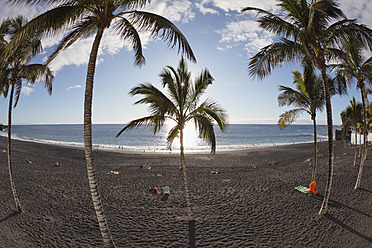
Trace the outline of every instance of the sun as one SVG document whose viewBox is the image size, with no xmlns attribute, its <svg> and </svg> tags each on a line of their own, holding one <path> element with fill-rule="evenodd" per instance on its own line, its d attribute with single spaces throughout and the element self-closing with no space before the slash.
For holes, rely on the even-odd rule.
<svg viewBox="0 0 372 248">
<path fill-rule="evenodd" d="M 184 132 L 184 147 L 187 148 L 197 147 L 197 142 L 199 138 L 198 139 L 198 134 L 193 123 L 187 123 L 189 124 L 185 125 Z"/>
</svg>

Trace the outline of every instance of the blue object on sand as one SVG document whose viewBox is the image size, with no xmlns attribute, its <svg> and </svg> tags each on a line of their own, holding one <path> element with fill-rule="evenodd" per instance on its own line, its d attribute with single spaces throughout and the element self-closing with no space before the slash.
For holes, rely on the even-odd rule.
<svg viewBox="0 0 372 248">
<path fill-rule="evenodd" d="M 162 188 L 163 194 L 170 194 L 170 188 L 167 186 L 163 187 Z"/>
</svg>

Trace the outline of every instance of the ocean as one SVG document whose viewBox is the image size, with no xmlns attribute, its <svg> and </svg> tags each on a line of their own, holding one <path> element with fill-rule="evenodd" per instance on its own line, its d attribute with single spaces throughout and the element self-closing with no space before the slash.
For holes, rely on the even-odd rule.
<svg viewBox="0 0 372 248">
<path fill-rule="evenodd" d="M 283 129 L 279 129 L 278 125 L 260 124 L 230 124 L 225 132 L 221 132 L 217 125 L 215 127 L 217 151 L 227 151 L 266 147 L 299 143 L 313 142 L 313 125 L 290 125 Z M 151 127 L 142 127 L 124 132 L 119 138 L 115 138 L 116 134 L 126 125 L 120 124 L 93 124 L 93 145 L 95 149 L 118 150 L 156 152 L 168 152 L 166 138 L 171 126 L 165 125 L 163 129 L 158 133 L 154 135 Z M 84 147 L 83 130 L 83 124 L 65 124 L 61 125 L 12 125 L 12 139 L 65 146 Z M 210 146 L 205 142 L 198 138 L 193 125 L 186 127 L 184 140 L 185 152 L 191 152 L 210 151 Z M 323 125 L 317 125 L 318 141 L 328 140 L 327 126 Z M 177 138 L 172 145 L 172 152 L 179 152 L 179 141 Z M 1 136 L 7 137 L 7 131 L 0 131 Z"/>
</svg>

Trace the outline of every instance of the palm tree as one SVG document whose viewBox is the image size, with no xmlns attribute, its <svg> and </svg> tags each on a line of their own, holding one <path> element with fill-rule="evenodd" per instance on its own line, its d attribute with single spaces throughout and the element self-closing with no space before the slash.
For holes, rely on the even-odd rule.
<svg viewBox="0 0 372 248">
<path fill-rule="evenodd" d="M 31 33 L 49 35 L 62 32 L 73 24 L 72 30 L 63 39 L 55 51 L 49 58 L 47 63 L 49 63 L 64 49 L 68 47 L 78 39 L 90 36 L 95 36 L 89 58 L 86 81 L 84 108 L 84 132 L 85 154 L 88 178 L 92 199 L 104 244 L 107 246 L 115 246 L 103 210 L 101 198 L 97 186 L 97 180 L 93 161 L 92 138 L 92 106 L 93 88 L 96 62 L 99 46 L 105 30 L 112 27 L 116 34 L 131 45 L 135 53 L 135 65 L 141 66 L 146 62 L 142 52 L 142 47 L 140 37 L 138 32 L 143 31 L 149 32 L 153 38 L 158 36 L 164 41 L 168 41 L 168 47 L 173 48 L 178 47 L 178 51 L 182 53 L 193 61 L 196 61 L 195 57 L 189 44 L 184 36 L 176 26 L 165 18 L 155 14 L 143 11 L 137 10 L 149 4 L 151 0 L 107 0 L 95 1 L 73 0 L 69 1 L 59 0 L 54 1 L 46 0 L 10 0 L 7 2 L 16 3 L 25 3 L 30 4 L 47 3 L 60 4 L 38 16 L 29 22 L 10 46 L 8 46 L 7 51 L 24 38 L 24 36 Z M 4 58 L 8 54 L 4 52 Z"/>
<path fill-rule="evenodd" d="M 13 100 L 15 96 L 15 100 L 14 107 L 16 107 L 20 96 L 23 82 L 23 79 L 27 80 L 28 84 L 33 84 L 38 81 L 44 81 L 44 82 L 49 94 L 52 94 L 52 86 L 53 74 L 47 65 L 39 64 L 28 64 L 33 57 L 42 51 L 41 41 L 36 37 L 32 36 L 24 40 L 17 49 L 13 50 L 12 54 L 8 58 L 5 65 L 1 68 L 0 75 L 0 95 L 3 94 L 6 98 L 9 94 L 8 126 L 8 168 L 12 192 L 16 208 L 19 213 L 24 212 L 18 196 L 12 174 L 12 147 L 11 142 L 12 118 Z M 0 35 L 3 44 L 6 43 L 4 36 L 9 35 L 11 39 L 27 22 L 25 18 L 21 16 L 19 16 L 13 19 L 8 19 L 3 22 L 0 29 L 2 32 Z"/>
<path fill-rule="evenodd" d="M 183 58 L 181 58 L 177 69 L 168 65 L 160 75 L 162 82 L 162 86 L 167 89 L 168 97 L 157 88 L 150 83 L 142 84 L 131 89 L 129 94 L 133 96 L 138 95 L 143 95 L 142 99 L 138 100 L 135 104 L 149 104 L 149 108 L 151 112 L 149 116 L 133 120 L 118 133 L 117 137 L 121 135 L 125 130 L 129 130 L 144 125 L 152 125 L 154 133 L 158 132 L 167 120 L 175 122 L 174 127 L 170 129 L 167 139 L 168 148 L 171 149 L 172 143 L 176 137 L 180 137 L 180 153 L 188 215 L 190 221 L 192 218 L 192 213 L 187 180 L 183 138 L 184 138 L 184 129 L 187 123 L 194 122 L 195 126 L 199 133 L 199 137 L 208 142 L 211 146 L 211 153 L 214 154 L 216 150 L 216 140 L 213 121 L 216 121 L 220 129 L 224 132 L 227 122 L 227 114 L 215 101 L 208 99 L 199 104 L 200 98 L 207 88 L 214 80 L 207 69 L 202 70 L 201 74 L 195 80 L 193 85 L 191 81 L 191 75 Z"/>
<path fill-rule="evenodd" d="M 363 105 L 359 103 L 356 103 L 355 97 L 354 96 L 352 100 L 350 100 L 350 104 L 346 109 L 346 110 L 341 113 L 341 117 L 343 125 L 343 129 L 345 133 L 346 132 L 352 127 L 354 129 L 355 133 L 355 145 L 354 164 L 352 165 L 356 166 L 357 150 L 356 148 L 358 143 L 357 140 L 357 136 L 359 123 L 361 123 L 363 118 Z"/>
<path fill-rule="evenodd" d="M 313 168 L 312 177 L 311 181 L 315 181 L 316 176 L 317 160 L 317 139 L 316 116 L 317 111 L 323 111 L 324 105 L 325 105 L 322 80 L 321 77 L 316 76 L 313 70 L 313 76 L 308 79 L 313 81 L 306 84 L 310 87 L 306 87 L 305 80 L 304 76 L 298 71 L 292 71 L 295 85 L 297 90 L 281 85 L 280 84 L 279 89 L 282 93 L 278 96 L 278 100 L 279 106 L 287 106 L 294 105 L 295 108 L 285 112 L 281 115 L 278 124 L 280 128 L 284 128 L 287 125 L 291 124 L 298 116 L 304 112 L 309 114 L 313 122 L 314 138 L 314 161 Z"/>
<path fill-rule="evenodd" d="M 355 81 L 357 82 L 357 88 L 360 89 L 363 108 L 362 107 L 363 115 L 362 121 L 363 129 L 363 149 L 358 176 L 354 189 L 359 188 L 363 169 L 365 161 L 367 154 L 367 109 L 368 107 L 366 101 L 368 101 L 366 89 L 366 83 L 372 83 L 372 57 L 366 60 L 364 58 L 362 54 L 363 50 L 363 46 L 360 41 L 356 40 L 352 40 L 352 42 L 346 40 L 343 44 L 343 49 L 346 53 L 341 56 L 342 60 L 341 63 L 335 65 L 334 68 L 336 71 L 338 76 L 337 78 L 341 80 L 350 82 Z"/>
<path fill-rule="evenodd" d="M 364 25 L 358 24 L 353 20 L 346 19 L 342 11 L 333 0 L 314 0 L 309 3 L 307 0 L 278 0 L 278 5 L 281 9 L 281 16 L 273 14 L 267 11 L 253 7 L 244 8 L 242 11 L 255 11 L 263 15 L 258 20 L 259 25 L 264 29 L 279 36 L 279 40 L 261 49 L 261 51 L 252 57 L 249 64 L 249 76 L 262 78 L 270 74 L 273 68 L 286 62 L 292 62 L 308 60 L 320 71 L 323 79 L 324 94 L 326 105 L 328 133 L 329 166 L 327 184 L 322 205 L 318 214 L 324 214 L 327 212 L 329 196 L 330 196 L 333 177 L 334 163 L 333 128 L 331 98 L 329 83 L 326 71 L 327 69 L 327 62 L 338 57 L 343 52 L 336 48 L 335 44 L 344 38 L 357 37 L 362 41 L 364 46 L 370 48 L 372 47 L 372 31 Z"/>
</svg>

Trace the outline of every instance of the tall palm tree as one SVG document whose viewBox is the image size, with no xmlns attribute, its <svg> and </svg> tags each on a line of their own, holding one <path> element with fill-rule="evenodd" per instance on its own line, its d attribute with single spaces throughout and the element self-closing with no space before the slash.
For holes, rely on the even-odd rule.
<svg viewBox="0 0 372 248">
<path fill-rule="evenodd" d="M 142 99 L 138 100 L 135 104 L 149 104 L 150 115 L 139 119 L 133 120 L 118 133 L 117 137 L 121 135 L 125 130 L 129 130 L 144 125 L 152 125 L 154 133 L 158 132 L 164 124 L 166 120 L 170 120 L 175 123 L 174 127 L 169 131 L 167 139 L 168 148 L 171 149 L 172 143 L 176 137 L 180 137 L 180 156 L 183 175 L 186 200 L 189 220 L 192 220 L 192 215 L 191 206 L 188 188 L 184 150 L 184 129 L 187 123 L 194 122 L 195 126 L 199 133 L 199 137 L 208 142 L 211 146 L 211 153 L 214 154 L 216 150 L 216 139 L 214 131 L 214 120 L 223 132 L 227 124 L 227 113 L 215 101 L 208 99 L 199 104 L 200 98 L 207 88 L 213 82 L 213 78 L 207 69 L 202 70 L 201 74 L 195 79 L 194 84 L 191 81 L 191 75 L 183 58 L 181 58 L 177 70 L 171 66 L 167 66 L 160 75 L 162 82 L 162 86 L 167 89 L 168 97 L 157 88 L 150 83 L 142 84 L 131 89 L 129 94 L 133 96 L 138 95 L 143 95 Z"/>
<path fill-rule="evenodd" d="M 368 104 L 365 102 L 368 101 L 366 89 L 366 83 L 372 84 L 372 57 L 366 60 L 365 59 L 362 54 L 363 50 L 363 45 L 360 41 L 356 40 L 352 40 L 352 42 L 345 40 L 342 45 L 345 52 L 341 57 L 341 63 L 334 65 L 333 67 L 337 73 L 338 77 L 337 78 L 343 81 L 347 81 L 349 82 L 356 81 L 357 87 L 361 93 L 363 116 L 362 121 L 363 129 L 363 147 L 362 158 L 360 164 L 358 176 L 354 189 L 359 188 L 363 169 L 365 161 L 367 154 L 367 112 Z"/>
<path fill-rule="evenodd" d="M 61 32 L 73 25 L 71 30 L 63 39 L 55 51 L 49 58 L 47 63 L 51 62 L 62 50 L 68 47 L 81 38 L 91 36 L 95 37 L 91 50 L 88 65 L 86 80 L 84 108 L 84 132 L 85 154 L 88 178 L 92 200 L 99 225 L 104 244 L 107 246 L 115 247 L 103 210 L 101 198 L 97 186 L 97 180 L 93 161 L 92 138 L 92 106 L 93 88 L 96 62 L 99 46 L 105 30 L 111 27 L 122 39 L 131 45 L 135 53 L 135 65 L 139 66 L 145 64 L 145 59 L 143 55 L 140 37 L 138 32 L 143 31 L 149 32 L 152 37 L 160 37 L 163 41 L 167 41 L 170 48 L 178 47 L 178 51 L 182 53 L 193 61 L 196 61 L 195 57 L 190 46 L 182 33 L 175 25 L 165 18 L 155 14 L 143 11 L 137 10 L 149 4 L 152 0 L 103 0 L 97 1 L 75 0 L 68 1 L 62 0 L 10 0 L 7 2 L 16 3 L 23 3 L 32 4 L 47 3 L 60 4 L 38 16 L 29 22 L 10 47 L 8 46 L 7 51 L 15 44 L 24 38 L 24 36 L 31 33 L 49 35 Z M 6 58 L 7 53 L 3 54 Z"/>
<path fill-rule="evenodd" d="M 313 122 L 314 142 L 314 161 L 311 181 L 315 181 L 316 177 L 317 159 L 317 139 L 316 116 L 317 111 L 323 111 L 325 103 L 324 98 L 323 86 L 321 77 L 316 76 L 313 70 L 313 76 L 308 79 L 313 81 L 307 83 L 308 87 L 306 87 L 305 80 L 304 76 L 298 71 L 293 71 L 294 84 L 296 85 L 296 89 L 294 89 L 281 85 L 280 84 L 279 89 L 282 93 L 278 96 L 278 100 L 279 106 L 288 106 L 292 105 L 296 107 L 295 108 L 285 112 L 280 116 L 278 123 L 279 127 L 283 128 L 287 125 L 291 124 L 298 116 L 304 112 L 310 115 Z"/>
<path fill-rule="evenodd" d="M 261 49 L 262 50 L 251 58 L 249 66 L 249 76 L 262 78 L 270 74 L 273 68 L 286 62 L 292 62 L 308 60 L 320 71 L 323 79 L 324 94 L 326 105 L 328 133 L 329 166 L 327 184 L 322 205 L 318 214 L 326 214 L 328 207 L 328 202 L 331 191 L 333 177 L 334 165 L 333 128 L 331 97 L 328 77 L 326 72 L 327 68 L 327 62 L 338 57 L 342 51 L 336 48 L 335 44 L 344 38 L 357 37 L 362 41 L 364 46 L 370 48 L 372 47 L 372 31 L 364 25 L 358 24 L 353 20 L 346 19 L 343 13 L 334 0 L 314 0 L 310 2 L 306 0 L 278 0 L 278 5 L 281 10 L 281 15 L 277 15 L 261 9 L 253 7 L 244 8 L 242 11 L 255 11 L 263 16 L 259 17 L 258 22 L 262 28 L 279 36 L 279 40 Z"/>
<path fill-rule="evenodd" d="M 12 111 L 15 106 L 16 107 L 20 96 L 23 83 L 23 80 L 27 80 L 28 84 L 33 84 L 38 81 L 44 81 L 44 82 L 49 94 L 52 94 L 52 86 L 53 74 L 47 65 L 39 64 L 28 64 L 32 58 L 42 51 L 41 41 L 36 37 L 30 36 L 21 43 L 12 53 L 8 58 L 6 62 L 0 69 L 0 95 L 3 94 L 6 98 L 9 94 L 8 126 L 8 168 L 12 192 L 16 208 L 18 212 L 23 212 L 22 206 L 18 197 L 12 173 L 12 147 L 11 143 L 12 117 Z M 0 29 L 2 32 L 0 35 L 3 44 L 7 43 L 3 36 L 8 35 L 12 39 L 17 32 L 28 22 L 23 16 L 19 16 L 13 19 L 8 19 L 3 22 Z M 15 96 L 15 102 L 13 107 L 13 101 Z"/>
<path fill-rule="evenodd" d="M 357 152 L 357 148 L 356 148 L 358 143 L 357 140 L 358 126 L 360 122 L 361 124 L 363 117 L 363 106 L 361 103 L 357 103 L 355 99 L 355 97 L 354 96 L 352 100 L 350 100 L 350 105 L 341 114 L 342 123 L 344 132 L 347 132 L 351 127 L 354 129 L 355 133 L 355 147 L 354 160 L 354 164 L 352 165 L 356 166 Z"/>
</svg>

